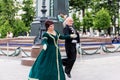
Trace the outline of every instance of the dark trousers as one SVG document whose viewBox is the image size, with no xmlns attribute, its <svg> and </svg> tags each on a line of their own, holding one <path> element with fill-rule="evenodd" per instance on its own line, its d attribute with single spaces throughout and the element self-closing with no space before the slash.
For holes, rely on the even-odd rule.
<svg viewBox="0 0 120 80">
<path fill-rule="evenodd" d="M 67 58 L 63 59 L 62 60 L 63 64 L 65 67 L 65 73 L 70 74 L 72 68 L 76 59 L 76 44 L 70 43 L 72 44 L 69 44 L 65 43 L 65 47 Z"/>
</svg>

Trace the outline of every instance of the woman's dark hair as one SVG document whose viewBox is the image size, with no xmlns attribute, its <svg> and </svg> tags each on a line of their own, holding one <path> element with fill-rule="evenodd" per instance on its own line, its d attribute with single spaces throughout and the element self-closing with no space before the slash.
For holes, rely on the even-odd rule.
<svg viewBox="0 0 120 80">
<path fill-rule="evenodd" d="M 52 22 L 54 21 L 47 20 L 46 22 L 45 20 L 45 25 L 47 31 L 49 27 L 49 26 L 55 23 Z"/>
</svg>

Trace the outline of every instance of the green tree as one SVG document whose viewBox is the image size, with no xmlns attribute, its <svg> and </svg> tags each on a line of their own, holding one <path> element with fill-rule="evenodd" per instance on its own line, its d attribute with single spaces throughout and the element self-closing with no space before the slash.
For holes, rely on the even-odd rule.
<svg viewBox="0 0 120 80">
<path fill-rule="evenodd" d="M 88 9 L 89 5 L 91 0 L 69 0 L 70 9 L 73 9 L 80 12 L 81 10 L 82 12 L 82 17 L 84 17 L 85 13 L 85 9 Z M 83 32 L 85 32 L 85 27 L 83 25 Z"/>
<path fill-rule="evenodd" d="M 89 12 L 87 12 L 84 17 L 83 20 L 83 24 L 85 28 L 89 31 L 90 27 L 93 27 L 93 17 L 91 13 Z"/>
<path fill-rule="evenodd" d="M 110 28 L 111 17 L 110 16 L 108 12 L 108 11 L 103 8 L 101 10 L 97 12 L 95 17 L 94 20 L 94 27 L 100 31 L 101 30 L 105 30 L 106 32 L 108 28 Z"/>
<path fill-rule="evenodd" d="M 21 15 L 22 17 L 22 19 L 25 24 L 25 27 L 26 25 L 29 29 L 30 27 L 30 25 L 33 20 L 35 14 L 33 4 L 33 0 L 23 0 L 23 3 L 24 7 L 23 5 L 22 9 L 25 13 Z"/>
<path fill-rule="evenodd" d="M 76 9 L 74 10 L 78 11 L 82 10 L 83 13 L 82 13 L 84 17 L 85 13 L 85 9 L 88 9 L 89 5 L 89 4 L 91 0 L 69 0 L 69 4 L 71 8 L 69 9 Z"/>
<path fill-rule="evenodd" d="M 116 21 L 118 17 L 119 9 L 119 4 L 120 0 L 91 0 L 91 7 L 94 14 L 103 8 L 108 10 L 109 14 L 110 14 L 111 18 L 112 25 L 116 28 Z M 116 31 L 115 30 L 115 32 L 116 32 Z"/>
<path fill-rule="evenodd" d="M 10 31 L 13 32 L 14 27 L 15 17 L 19 9 L 18 5 L 19 7 L 19 5 L 17 1 L 15 0 L 0 0 L 0 33 L 2 34 L 2 38 L 5 37 L 6 37 L 6 33 Z"/>
<path fill-rule="evenodd" d="M 12 0 L 1 0 L 0 3 L 0 9 L 1 7 L 0 12 L 0 25 L 1 25 L 5 22 L 7 21 L 5 20 L 8 20 L 10 25 L 13 27 L 14 27 L 13 21 L 14 23 L 15 19 L 15 15 L 18 11 L 18 7 L 15 5 L 16 1 Z"/>
<path fill-rule="evenodd" d="M 8 31 L 9 33 L 10 31 L 13 32 L 13 29 L 10 24 L 8 20 L 6 20 L 4 24 L 1 26 L 0 25 L 0 30 L 1 38 L 7 37 L 6 36 Z"/>
<path fill-rule="evenodd" d="M 29 28 L 30 30 L 30 24 L 33 19 L 34 14 L 33 1 L 34 0 L 25 0 L 23 1 L 23 5 L 20 5 L 18 1 L 19 0 L 0 0 L 0 31 L 3 33 L 1 33 L 3 38 L 4 37 L 5 37 L 7 32 L 9 32 L 6 30 L 10 30 L 12 31 L 14 36 L 23 35 L 25 35 L 26 31 L 27 33 Z M 18 16 L 18 11 L 21 10 L 21 6 L 22 8 L 25 13 L 25 14 L 22 15 L 22 20 L 18 19 L 16 19 L 16 16 Z"/>
<path fill-rule="evenodd" d="M 74 25 L 77 30 L 80 30 L 80 26 L 81 24 L 79 18 L 75 15 L 77 14 L 73 14 L 72 17 L 74 21 Z"/>
<path fill-rule="evenodd" d="M 23 21 L 19 19 L 16 19 L 14 23 L 15 27 L 14 26 L 14 31 L 13 32 L 14 36 L 25 36 L 26 34 L 27 31 L 28 33 L 28 27 L 26 27 Z"/>
</svg>

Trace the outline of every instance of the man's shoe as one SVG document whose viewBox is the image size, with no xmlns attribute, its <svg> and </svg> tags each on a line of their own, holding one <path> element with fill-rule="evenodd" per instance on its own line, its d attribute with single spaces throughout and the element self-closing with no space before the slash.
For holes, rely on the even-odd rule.
<svg viewBox="0 0 120 80">
<path fill-rule="evenodd" d="M 67 71 L 66 66 L 65 68 L 65 72 L 68 77 L 71 78 L 71 74 L 68 72 Z"/>
<path fill-rule="evenodd" d="M 71 78 L 71 74 L 68 74 L 66 73 L 69 78 Z"/>
</svg>

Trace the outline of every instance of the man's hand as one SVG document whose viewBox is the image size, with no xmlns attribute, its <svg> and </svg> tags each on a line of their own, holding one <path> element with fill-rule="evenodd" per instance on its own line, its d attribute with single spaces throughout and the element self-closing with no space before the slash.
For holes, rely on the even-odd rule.
<svg viewBox="0 0 120 80">
<path fill-rule="evenodd" d="M 78 36 L 75 34 L 71 34 L 70 37 L 72 38 L 76 38 Z"/>
</svg>

